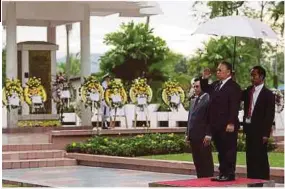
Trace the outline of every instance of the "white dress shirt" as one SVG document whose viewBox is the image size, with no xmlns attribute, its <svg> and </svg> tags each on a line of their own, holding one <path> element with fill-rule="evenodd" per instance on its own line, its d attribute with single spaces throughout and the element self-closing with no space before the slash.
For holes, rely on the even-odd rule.
<svg viewBox="0 0 285 189">
<path fill-rule="evenodd" d="M 227 78 L 223 80 L 222 79 L 222 83 L 219 89 L 221 89 L 226 82 L 230 79 L 232 78 L 230 77 Z"/>
<path fill-rule="evenodd" d="M 260 93 L 262 88 L 264 87 L 264 83 L 261 84 L 257 86 L 254 86 L 255 90 L 253 94 L 253 101 L 251 105 L 251 116 L 254 110 L 255 105 L 258 97 Z"/>
</svg>

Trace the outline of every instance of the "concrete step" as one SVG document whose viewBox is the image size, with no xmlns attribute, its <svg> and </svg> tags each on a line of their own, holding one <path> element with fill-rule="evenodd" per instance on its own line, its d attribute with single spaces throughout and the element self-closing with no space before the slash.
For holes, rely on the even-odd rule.
<svg viewBox="0 0 285 189">
<path fill-rule="evenodd" d="M 59 148 L 55 148 L 57 147 L 51 143 L 46 143 L 42 144 L 24 144 L 8 145 L 2 145 L 2 152 L 13 151 L 24 151 L 41 150 L 52 150 L 57 149 Z"/>
<path fill-rule="evenodd" d="M 38 151 L 34 150 L 36 151 L 13 151 L 3 152 L 2 155 L 2 160 L 20 160 L 37 159 L 41 159 L 58 158 L 64 158 L 65 152 L 66 151 L 60 150 L 44 150 Z"/>
<path fill-rule="evenodd" d="M 31 168 L 48 167 L 67 166 L 73 166 L 77 165 L 77 161 L 75 159 L 63 158 L 54 158 L 50 159 L 39 159 L 21 160 L 3 160 L 2 163 L 2 169 L 12 169 L 27 168 Z"/>
</svg>

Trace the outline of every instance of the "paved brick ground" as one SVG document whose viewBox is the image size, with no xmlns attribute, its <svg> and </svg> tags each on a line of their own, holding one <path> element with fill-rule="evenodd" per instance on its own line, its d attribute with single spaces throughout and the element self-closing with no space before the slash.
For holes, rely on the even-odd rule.
<svg viewBox="0 0 285 189">
<path fill-rule="evenodd" d="M 72 166 L 68 167 L 57 167 L 37 168 L 25 169 L 3 170 L 2 173 L 2 178 L 8 180 L 24 182 L 28 183 L 54 187 L 148 187 L 148 183 L 160 181 L 171 180 L 184 179 L 195 178 L 195 176 L 190 175 L 186 175 L 163 173 L 159 173 L 143 171 L 128 170 L 124 169 L 102 168 L 98 167 L 78 166 Z"/>
</svg>

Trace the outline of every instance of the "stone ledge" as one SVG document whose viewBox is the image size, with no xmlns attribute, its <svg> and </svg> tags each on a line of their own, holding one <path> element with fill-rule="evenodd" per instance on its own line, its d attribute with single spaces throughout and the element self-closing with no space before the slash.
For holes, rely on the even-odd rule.
<svg viewBox="0 0 285 189">
<path fill-rule="evenodd" d="M 152 160 L 140 158 L 120 157 L 116 156 L 96 155 L 89 154 L 71 153 L 66 153 L 66 157 L 78 160 L 78 164 L 81 165 L 93 166 L 118 168 L 127 169 L 141 170 L 145 171 L 162 172 L 182 174 L 195 174 L 195 167 L 193 162 L 176 161 L 158 160 Z M 271 178 L 277 182 L 284 183 L 284 168 L 280 168 L 272 167 L 270 170 L 271 174 Z M 236 167 L 236 174 L 239 176 L 246 177 L 246 167 L 240 165 Z M 218 172 L 218 164 L 215 164 L 215 174 L 219 173 Z"/>
<path fill-rule="evenodd" d="M 56 127 L 26 127 L 8 128 L 4 128 L 2 129 L 2 133 L 44 133 L 49 132 L 55 130 L 83 130 L 92 129 L 92 126 L 71 126 L 65 127 L 60 126 Z"/>
<path fill-rule="evenodd" d="M 59 115 L 57 114 L 31 114 L 27 115 L 19 115 L 18 119 L 19 121 L 32 120 L 59 120 Z"/>
<path fill-rule="evenodd" d="M 117 135 L 134 134 L 138 134 L 155 133 L 159 132 L 160 133 L 185 133 L 186 129 L 187 128 L 159 128 L 149 129 L 148 131 L 145 129 L 133 129 L 129 128 L 131 129 L 121 129 L 105 130 L 101 130 L 100 128 L 99 133 L 101 135 Z M 69 135 L 76 136 L 97 135 L 97 131 L 96 129 L 94 130 L 68 130 L 52 131 L 51 134 L 53 136 L 71 136 Z"/>
</svg>

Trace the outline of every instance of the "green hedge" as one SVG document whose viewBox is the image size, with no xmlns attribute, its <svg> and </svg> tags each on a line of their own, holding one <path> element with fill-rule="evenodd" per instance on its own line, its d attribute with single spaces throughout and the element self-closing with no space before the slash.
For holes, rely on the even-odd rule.
<svg viewBox="0 0 285 189">
<path fill-rule="evenodd" d="M 139 135 L 132 137 L 113 137 L 96 136 L 87 140 L 86 142 L 78 143 L 73 142 L 73 143 L 66 146 L 66 152 L 71 152 L 106 155 L 117 156 L 131 157 L 149 155 L 167 154 L 182 153 L 188 151 L 190 147 L 186 145 L 183 134 L 162 134 L 159 133 L 155 134 L 151 134 Z M 239 135 L 238 144 L 238 151 L 245 151 L 245 140 L 243 135 Z M 270 140 L 269 151 L 275 149 L 275 145 Z M 213 146 L 213 152 L 215 149 Z"/>
</svg>

